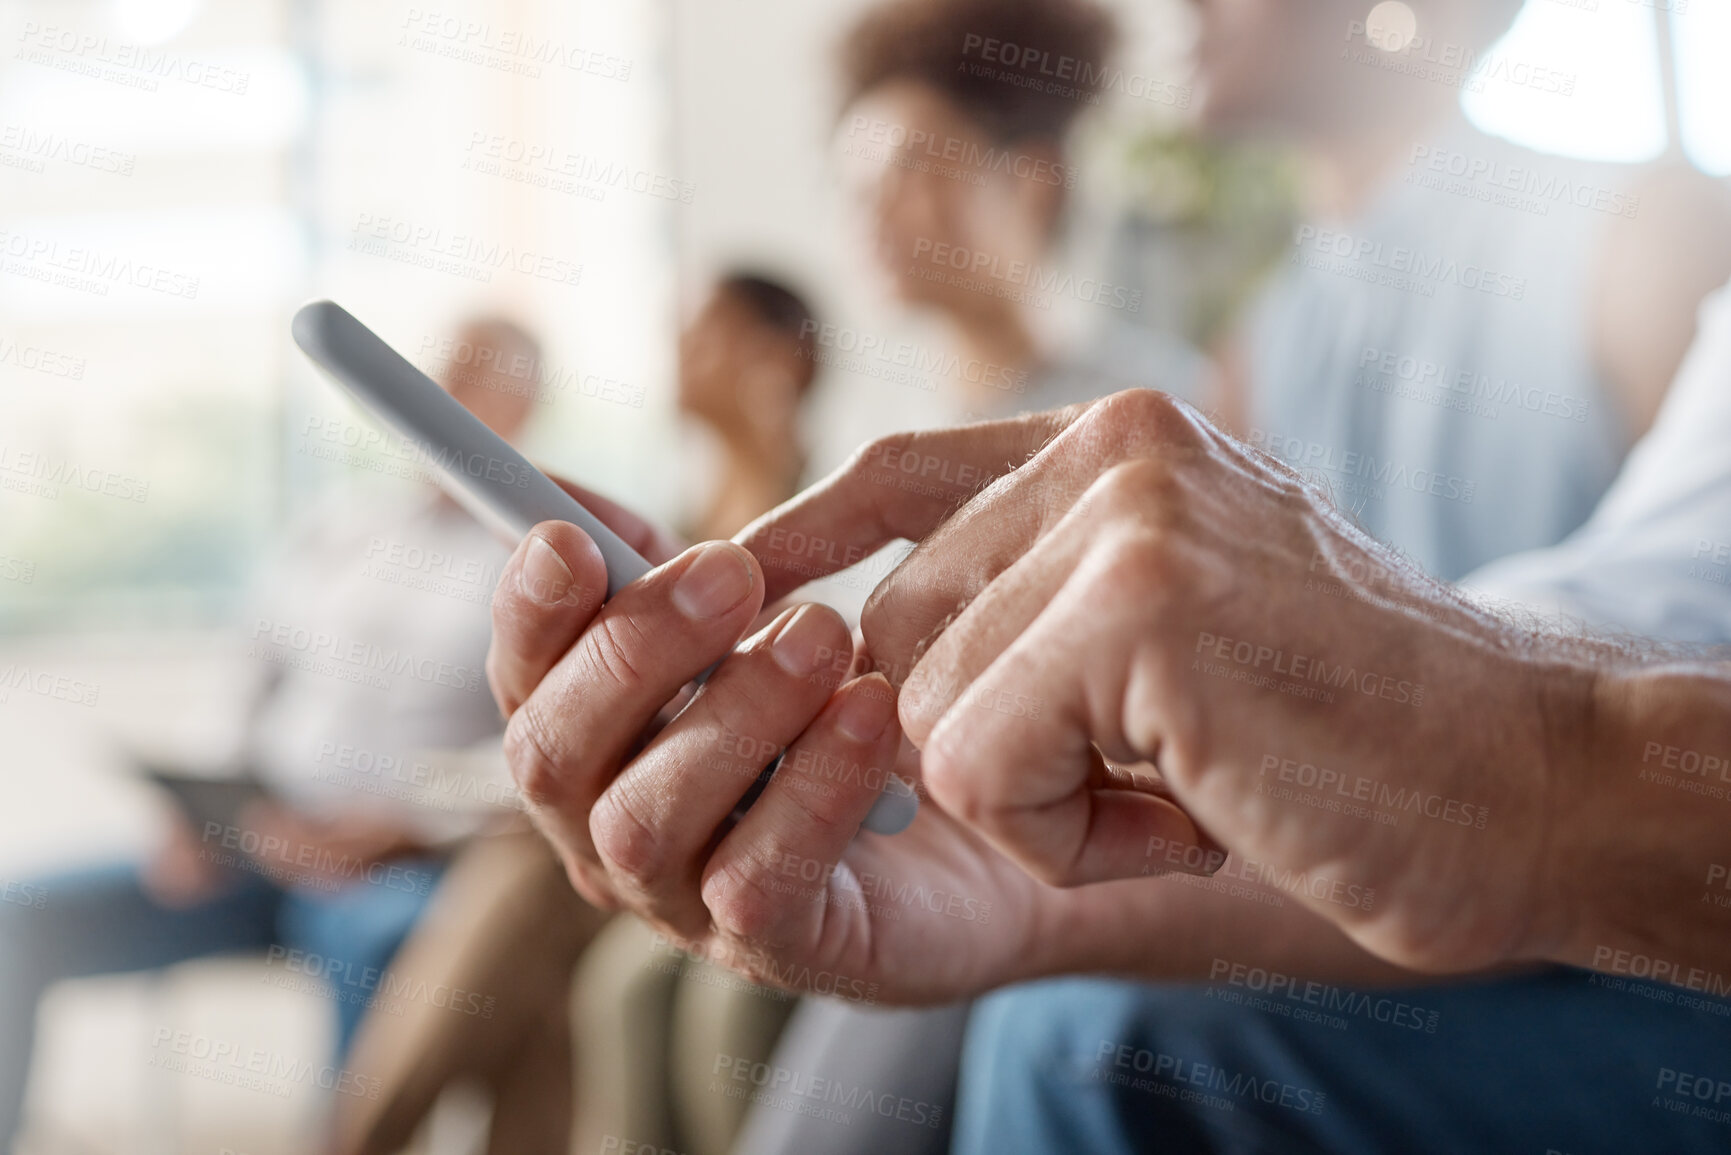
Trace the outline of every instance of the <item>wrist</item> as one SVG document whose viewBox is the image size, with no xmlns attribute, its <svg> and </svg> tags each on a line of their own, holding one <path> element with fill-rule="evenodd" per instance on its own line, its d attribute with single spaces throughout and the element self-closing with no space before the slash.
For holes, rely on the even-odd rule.
<svg viewBox="0 0 1731 1155">
<path fill-rule="evenodd" d="M 1007 982 L 1026 982 L 1069 974 L 1110 973 L 1119 969 L 1120 955 L 1134 936 L 1126 933 L 1122 909 L 1115 911 L 1116 936 L 1103 930 L 1101 915 L 1100 900 L 1105 894 L 1118 889 L 1121 884 L 1106 883 L 1076 888 L 1057 888 L 1037 883 L 1026 939 L 1009 962 L 1011 972 Z"/>
<path fill-rule="evenodd" d="M 1604 849 L 1597 836 L 1606 797 L 1602 779 L 1607 729 L 1618 724 L 1617 701 L 1627 692 L 1616 679 L 1587 665 L 1534 663 L 1532 699 L 1539 725 L 1539 768 L 1542 859 L 1526 937 L 1515 946 L 1508 961 L 1567 961 L 1591 924 L 1594 891 Z"/>
<path fill-rule="evenodd" d="M 1206 960 L 1198 953 L 1215 938 L 1213 920 L 1205 913 L 1215 908 L 1212 892 L 1193 885 L 1201 879 L 1144 877 L 1096 883 L 1074 888 L 1042 888 L 1029 942 L 1016 958 L 1014 982 L 1078 974 L 1158 977 L 1192 981 L 1207 974 Z"/>
<path fill-rule="evenodd" d="M 1671 979 L 1705 969 L 1723 978 L 1731 963 L 1723 926 L 1703 904 L 1703 891 L 1715 867 L 1726 868 L 1724 807 L 1731 798 L 1731 680 L 1706 667 L 1628 665 L 1602 670 L 1594 677 L 1588 715 L 1572 755 L 1578 766 L 1567 778 L 1580 797 L 1562 814 L 1554 837 L 1553 876 L 1561 910 L 1544 959 L 1604 970 L 1624 969 L 1632 958 L 1657 978 Z"/>
</svg>

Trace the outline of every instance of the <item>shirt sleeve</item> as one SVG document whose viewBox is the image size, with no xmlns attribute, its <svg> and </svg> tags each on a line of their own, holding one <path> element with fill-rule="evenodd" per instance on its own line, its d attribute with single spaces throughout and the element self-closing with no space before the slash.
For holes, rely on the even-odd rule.
<svg viewBox="0 0 1731 1155">
<path fill-rule="evenodd" d="M 1618 477 L 1586 524 L 1559 545 L 1498 560 L 1463 579 L 1466 588 L 1495 600 L 1513 602 L 1539 613 L 1573 618 L 1592 628 L 1686 643 L 1731 644 L 1731 284 L 1702 302 L 1695 342 L 1684 361 L 1653 426 L 1632 451 Z"/>
</svg>

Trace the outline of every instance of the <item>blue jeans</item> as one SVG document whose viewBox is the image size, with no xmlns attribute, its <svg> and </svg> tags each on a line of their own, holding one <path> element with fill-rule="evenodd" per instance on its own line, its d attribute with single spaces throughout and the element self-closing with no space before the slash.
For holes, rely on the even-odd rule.
<svg viewBox="0 0 1731 1155">
<path fill-rule="evenodd" d="M 37 1003 L 48 987 L 61 979 L 155 969 L 198 957 L 235 952 L 258 952 L 276 946 L 317 954 L 322 973 L 343 975 L 351 988 L 336 1000 L 339 1054 L 345 1053 L 363 1014 L 365 997 L 425 907 L 440 864 L 416 862 L 415 886 L 398 887 L 361 882 L 333 891 L 278 887 L 253 873 L 235 873 L 223 893 L 184 910 L 160 906 L 144 892 L 135 866 L 111 865 L 42 878 L 11 887 L 0 907 L 0 1151 L 10 1150 L 18 1128 L 34 1038 Z"/>
<path fill-rule="evenodd" d="M 1648 983 L 1558 968 L 1528 977 L 1393 991 L 1363 991 L 1324 987 L 1270 990 L 1264 972 L 1218 989 L 1067 978 L 1007 989 L 977 1003 L 965 1045 L 953 1155 L 1108 1152 L 1390 1152 L 1717 1152 L 1731 1149 L 1731 1002 Z"/>
</svg>

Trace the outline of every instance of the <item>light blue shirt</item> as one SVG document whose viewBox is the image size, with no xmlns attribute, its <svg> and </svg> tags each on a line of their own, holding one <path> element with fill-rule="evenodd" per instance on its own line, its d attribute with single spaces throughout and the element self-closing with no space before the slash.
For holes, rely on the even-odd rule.
<svg viewBox="0 0 1731 1155">
<path fill-rule="evenodd" d="M 1445 130 L 1401 167 L 1364 212 L 1350 221 L 1310 221 L 1297 230 L 1284 263 L 1253 309 L 1248 328 L 1250 442 L 1325 486 L 1366 531 L 1395 546 L 1436 577 L 1452 581 L 1497 558 L 1558 543 L 1587 519 L 1610 484 L 1631 440 L 1593 363 L 1590 302 L 1595 260 L 1610 215 L 1563 200 L 1511 205 L 1466 182 L 1436 181 L 1425 156 L 1465 157 L 1496 172 L 1537 171 L 1561 187 L 1613 188 L 1628 171 L 1539 155 L 1460 125 Z"/>
</svg>

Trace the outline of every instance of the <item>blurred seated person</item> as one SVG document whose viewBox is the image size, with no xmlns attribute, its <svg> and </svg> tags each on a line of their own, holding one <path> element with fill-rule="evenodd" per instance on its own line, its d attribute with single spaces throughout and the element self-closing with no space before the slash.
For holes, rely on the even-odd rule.
<svg viewBox="0 0 1731 1155">
<path fill-rule="evenodd" d="M 309 975 L 324 979 L 335 1010 L 335 1050 L 343 1056 L 397 949 L 435 893 L 447 854 L 460 840 L 513 814 L 515 796 L 495 754 L 502 725 L 483 673 L 493 587 L 508 549 L 455 504 L 427 483 L 408 493 L 322 504 L 286 536 L 241 631 L 247 655 L 258 663 L 259 682 L 234 763 L 263 787 L 267 801 L 251 803 L 229 824 L 177 817 L 153 862 L 97 864 L 41 881 L 55 899 L 41 910 L 0 910 L 0 1149 L 9 1150 L 20 1126 L 40 996 L 59 979 L 160 968 L 210 954 L 265 951 L 290 986 Z M 462 326 L 441 381 L 448 391 L 504 438 L 516 438 L 533 414 L 538 343 L 508 320 L 478 319 Z M 307 452 L 324 459 L 350 451 L 356 418 L 308 419 Z M 386 469 L 401 476 L 425 476 L 410 447 L 394 438 L 384 443 Z M 448 763 L 440 753 L 472 749 L 481 753 Z"/>
<path fill-rule="evenodd" d="M 1203 401 L 1210 382 L 1207 362 L 1184 342 L 1141 324 L 1139 292 L 1100 276 L 1100 269 L 1072 267 L 1062 247 L 1079 170 L 1069 137 L 1081 114 L 1099 100 L 1120 35 L 1111 12 L 1089 0 L 891 0 L 870 7 L 848 31 L 837 56 L 844 98 L 835 133 L 847 187 L 871 250 L 868 257 L 897 303 L 941 321 L 959 355 L 946 363 L 943 386 L 968 414 L 1008 413 L 1089 400 L 1127 386 L 1146 385 Z M 993 60 L 982 46 L 1017 46 L 1030 58 L 1088 62 L 1071 86 L 1059 92 Z"/>
<path fill-rule="evenodd" d="M 796 492 L 805 464 L 799 426 L 800 408 L 816 375 L 816 324 L 809 306 L 796 292 L 766 275 L 738 270 L 720 277 L 680 339 L 678 390 L 679 409 L 705 426 L 718 442 L 720 456 L 714 476 L 703 480 L 706 508 L 688 528 L 692 540 L 725 539 Z"/>
</svg>

